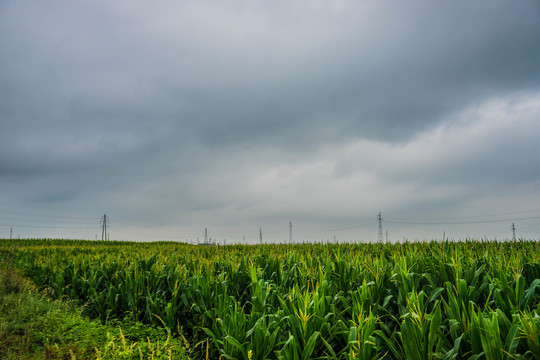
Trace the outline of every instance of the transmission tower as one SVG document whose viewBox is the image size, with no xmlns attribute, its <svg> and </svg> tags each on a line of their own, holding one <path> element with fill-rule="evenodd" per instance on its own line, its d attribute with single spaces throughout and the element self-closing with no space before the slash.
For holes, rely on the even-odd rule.
<svg viewBox="0 0 540 360">
<path fill-rule="evenodd" d="M 290 222 L 289 231 L 289 244 L 291 245 L 293 244 L 293 240 L 292 225 L 292 221 Z"/>
<path fill-rule="evenodd" d="M 378 222 L 378 242 L 381 243 L 383 242 L 383 237 L 382 222 L 383 218 L 382 220 L 381 212 L 380 211 L 377 218 Z"/>
<path fill-rule="evenodd" d="M 260 245 L 262 245 L 262 228 L 260 228 L 259 235 Z"/>
<path fill-rule="evenodd" d="M 104 214 L 100 222 L 102 225 L 102 241 L 108 239 L 107 225 L 109 224 L 110 226 L 110 221 L 107 216 L 108 215 Z"/>
<path fill-rule="evenodd" d="M 516 241 L 516 228 L 514 223 L 513 221 L 511 228 L 513 235 L 513 241 Z"/>
</svg>

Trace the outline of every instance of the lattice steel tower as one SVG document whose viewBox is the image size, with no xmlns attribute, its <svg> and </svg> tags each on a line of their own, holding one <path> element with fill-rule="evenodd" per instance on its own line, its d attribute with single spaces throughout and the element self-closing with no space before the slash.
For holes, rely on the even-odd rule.
<svg viewBox="0 0 540 360">
<path fill-rule="evenodd" d="M 380 211 L 377 218 L 378 222 L 378 242 L 381 243 L 383 242 L 383 237 L 382 222 L 383 218 L 382 220 L 381 212 Z"/>
<path fill-rule="evenodd" d="M 289 244 L 292 245 L 293 243 L 292 225 L 292 222 L 290 222 L 289 233 Z"/>
</svg>

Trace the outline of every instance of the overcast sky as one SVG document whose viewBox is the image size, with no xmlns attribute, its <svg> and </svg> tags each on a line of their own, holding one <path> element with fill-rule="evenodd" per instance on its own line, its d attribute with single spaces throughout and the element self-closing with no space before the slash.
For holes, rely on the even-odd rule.
<svg viewBox="0 0 540 360">
<path fill-rule="evenodd" d="M 32 237 L 101 238 L 100 218 L 105 212 L 110 218 L 110 238 L 128 240 L 202 240 L 204 227 L 215 240 L 257 243 L 261 227 L 264 241 L 288 241 L 291 221 L 294 241 L 377 241 L 377 213 L 382 212 L 384 234 L 392 241 L 471 237 L 512 238 L 511 226 L 514 221 L 518 237 L 540 238 L 540 2 L 535 0 L 435 1 L 284 1 L 28 1 L 1 0 L 0 9 L 0 237 Z"/>
</svg>

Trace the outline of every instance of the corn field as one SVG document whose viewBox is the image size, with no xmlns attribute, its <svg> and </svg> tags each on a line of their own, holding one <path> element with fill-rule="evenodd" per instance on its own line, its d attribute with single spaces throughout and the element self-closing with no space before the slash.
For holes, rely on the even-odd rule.
<svg viewBox="0 0 540 360">
<path fill-rule="evenodd" d="M 173 336 L 183 336 L 193 358 L 228 359 L 470 359 L 540 359 L 540 243 L 533 241 L 496 242 L 471 241 L 388 244 L 337 244 L 196 246 L 176 243 L 141 243 L 52 240 L 0 240 L 0 256 L 11 259 L 16 268 L 55 298 L 68 298 L 81 302 L 89 316 L 106 320 L 128 318 L 163 328 Z"/>
</svg>

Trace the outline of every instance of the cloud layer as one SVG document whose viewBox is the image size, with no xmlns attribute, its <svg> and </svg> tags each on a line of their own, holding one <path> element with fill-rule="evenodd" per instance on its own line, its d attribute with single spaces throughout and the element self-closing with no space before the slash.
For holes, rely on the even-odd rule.
<svg viewBox="0 0 540 360">
<path fill-rule="evenodd" d="M 392 238 L 430 238 L 447 231 L 457 236 L 509 236 L 507 218 L 540 217 L 538 204 L 540 169 L 538 163 L 540 124 L 540 41 L 540 7 L 534 0 L 513 4 L 503 1 L 402 2 L 246 1 L 221 2 L 216 1 L 147 3 L 142 1 L 80 2 L 3 1 L 0 5 L 0 122 L 0 216 L 4 231 L 14 223 L 25 236 L 58 236 L 93 237 L 90 219 L 109 212 L 120 238 L 135 240 L 165 238 L 195 239 L 206 226 L 220 239 L 255 241 L 260 226 L 269 230 L 269 241 L 286 240 L 290 220 L 301 239 L 308 241 L 335 237 L 368 241 L 376 239 L 376 213 L 382 211 Z M 69 215 L 89 220 L 88 229 L 68 229 Z M 533 238 L 540 229 L 538 218 L 525 222 Z M 502 219 L 495 223 L 468 224 L 462 219 Z"/>
</svg>

